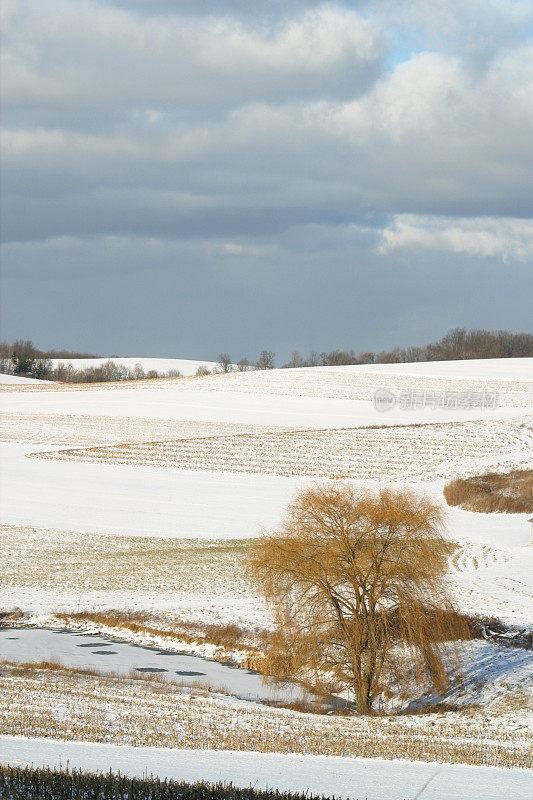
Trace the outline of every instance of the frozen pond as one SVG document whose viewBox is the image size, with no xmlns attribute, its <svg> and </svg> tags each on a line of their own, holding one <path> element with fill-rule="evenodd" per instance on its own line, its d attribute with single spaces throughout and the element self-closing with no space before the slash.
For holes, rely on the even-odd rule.
<svg viewBox="0 0 533 800">
<path fill-rule="evenodd" d="M 223 692 L 245 700 L 290 702 L 310 696 L 296 684 L 267 681 L 257 673 L 184 653 L 141 646 L 78 631 L 34 628 L 0 628 L 0 659 L 12 662 L 29 662 L 56 661 L 67 667 L 96 670 L 130 676 L 152 674 L 188 686 L 208 686 L 213 692 Z"/>
</svg>

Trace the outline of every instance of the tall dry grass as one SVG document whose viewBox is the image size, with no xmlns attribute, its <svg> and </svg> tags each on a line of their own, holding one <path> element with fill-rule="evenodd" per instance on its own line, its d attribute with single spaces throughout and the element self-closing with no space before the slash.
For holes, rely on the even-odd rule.
<svg viewBox="0 0 533 800">
<path fill-rule="evenodd" d="M 444 495 L 448 505 L 461 507 L 465 510 L 487 513 L 501 512 L 508 513 L 533 513 L 533 470 L 513 470 L 507 473 L 498 473 L 492 472 L 466 478 L 457 479 L 447 484 L 444 488 Z"/>
</svg>

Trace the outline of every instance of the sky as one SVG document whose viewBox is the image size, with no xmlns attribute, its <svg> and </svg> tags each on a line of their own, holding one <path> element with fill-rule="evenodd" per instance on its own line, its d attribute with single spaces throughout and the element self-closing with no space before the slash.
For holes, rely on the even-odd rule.
<svg viewBox="0 0 533 800">
<path fill-rule="evenodd" d="M 226 351 L 236 360 L 270 348 L 282 364 L 293 350 L 382 349 L 428 343 L 455 326 L 531 331 L 533 272 L 533 4 L 528 0 L 381 0 L 328 3 L 297 0 L 3 0 L 2 339 L 29 338 L 42 348 L 68 348 L 108 355 L 213 358 Z"/>
</svg>

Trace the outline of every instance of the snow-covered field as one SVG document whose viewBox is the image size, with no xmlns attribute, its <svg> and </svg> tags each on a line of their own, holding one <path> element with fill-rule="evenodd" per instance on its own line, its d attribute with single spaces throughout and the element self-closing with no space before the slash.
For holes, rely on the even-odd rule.
<svg viewBox="0 0 533 800">
<path fill-rule="evenodd" d="M 308 793 L 348 799 L 386 800 L 500 800 L 503 796 L 517 800 L 531 800 L 531 771 L 521 770 L 374 759 L 226 752 L 119 746 L 55 741 L 47 739 L 22 739 L 3 735 L 0 745 L 4 761 L 9 764 L 60 767 L 68 763 L 70 767 L 95 772 L 104 772 L 109 769 L 124 775 L 141 777 L 152 774 L 192 782 L 203 780 L 214 783 L 222 781 L 238 786 Z"/>
<path fill-rule="evenodd" d="M 278 523 L 295 490 L 317 479 L 345 478 L 375 486 L 393 483 L 424 491 L 441 500 L 445 480 L 490 469 L 501 471 L 533 464 L 533 359 L 282 370 L 99 385 L 69 385 L 8 381 L 0 390 L 2 560 L 5 565 L 0 578 L 4 606 L 47 616 L 52 612 L 118 608 L 177 613 L 189 621 L 235 623 L 252 628 L 267 624 L 266 611 L 251 594 L 240 569 L 246 541 Z M 450 559 L 450 576 L 459 604 L 469 612 L 496 616 L 511 624 L 529 628 L 533 623 L 533 549 L 527 515 L 479 514 L 448 508 L 448 536 L 458 544 Z M 468 667 L 480 704 L 525 691 L 532 674 L 532 655 L 521 652 L 519 668 L 513 651 L 480 642 Z M 394 398 L 389 411 L 380 411 L 372 399 L 379 388 Z M 184 368 L 158 360 L 158 366 L 143 364 L 145 369 Z M 457 702 L 471 702 L 474 694 L 468 694 Z"/>
<path fill-rule="evenodd" d="M 221 672 L 232 673 L 231 667 L 204 663 L 188 656 L 150 653 L 145 657 L 171 668 L 171 663 L 183 664 L 180 674 L 211 670 L 214 685 L 207 687 L 201 676 L 193 680 L 181 674 L 155 679 L 135 669 L 136 649 L 123 645 L 113 661 L 122 660 L 122 668 L 110 675 L 43 665 L 0 665 L 0 689 L 5 702 L 0 708 L 0 723 L 3 733 L 129 745 L 289 753 L 419 760 L 529 768 L 533 767 L 533 734 L 527 712 L 518 707 L 524 687 L 507 698 L 488 687 L 484 711 L 472 707 L 468 713 L 438 711 L 426 714 L 365 717 L 310 713 L 266 706 L 246 696 L 257 676 L 249 674 L 247 686 L 244 671 L 235 669 L 230 695 L 221 689 Z M 526 676 L 527 653 L 514 649 L 509 656 L 512 669 L 524 683 Z M 489 644 L 484 657 L 490 659 L 492 670 L 503 669 L 504 655 L 499 646 Z M 74 639 L 81 644 L 77 662 L 86 658 L 87 637 L 82 635 Z M 481 642 L 473 651 L 476 664 L 484 656 Z M 123 677 L 127 660 L 133 666 L 129 677 Z M 50 633 L 57 638 L 73 639 L 72 634 Z M 268 687 L 259 687 L 263 702 L 267 697 Z M 28 642 L 41 631 L 29 631 L 26 638 Z M 270 697 L 284 692 L 270 686 Z M 108 651 L 119 647 L 108 640 Z"/>
<path fill-rule="evenodd" d="M 522 380 L 533 381 L 533 358 L 507 359 L 470 359 L 459 361 L 442 361 L 380 364 L 372 365 L 371 369 L 374 374 L 410 375 L 426 377 L 441 377 L 454 379 L 465 378 L 507 380 Z M 363 372 L 370 368 L 362 365 L 353 365 L 342 369 Z"/>
<path fill-rule="evenodd" d="M 345 477 L 377 485 L 395 480 L 432 493 L 440 499 L 444 480 L 489 469 L 503 470 L 532 463 L 533 437 L 533 359 L 503 360 L 264 371 L 162 381 L 80 386 L 51 384 L 7 385 L 0 396 L 3 413 L 0 422 L 2 499 L 2 522 L 9 527 L 3 540 L 11 562 L 20 565 L 20 586 L 5 577 L 5 603 L 31 609 L 34 601 L 49 609 L 54 603 L 54 592 L 42 571 L 42 585 L 28 583 L 26 568 L 33 552 L 8 531 L 27 531 L 30 541 L 42 540 L 45 552 L 50 530 L 56 538 L 106 533 L 112 548 L 120 548 L 125 536 L 187 539 L 244 539 L 278 523 L 294 491 L 311 479 Z M 449 509 L 449 535 L 462 546 L 451 564 L 467 606 L 523 623 L 531 620 L 533 557 L 526 515 L 481 515 Z M 108 607 L 113 602 L 136 607 L 147 600 L 141 584 L 147 573 L 140 562 L 135 590 L 118 585 L 112 593 L 86 586 L 82 596 Z M 479 393 L 499 395 L 497 407 L 440 408 L 441 393 L 475 400 Z M 379 412 L 373 402 L 374 392 L 381 387 L 393 393 L 399 402 L 388 412 Z M 168 608 L 177 587 L 163 579 L 152 595 L 151 609 L 160 600 Z M 63 608 L 69 601 L 69 571 L 57 585 L 56 602 Z M 425 402 L 401 408 L 400 397 L 425 394 Z M 71 605 L 80 606 L 80 594 L 72 574 Z M 205 594 L 198 604 L 186 588 L 188 608 L 205 607 Z M 222 603 L 233 612 L 243 598 L 239 591 L 236 603 Z"/>
</svg>

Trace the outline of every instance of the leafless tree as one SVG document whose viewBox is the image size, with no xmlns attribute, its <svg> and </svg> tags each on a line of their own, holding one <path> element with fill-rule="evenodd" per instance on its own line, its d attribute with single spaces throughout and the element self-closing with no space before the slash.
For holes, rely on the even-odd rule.
<svg viewBox="0 0 533 800">
<path fill-rule="evenodd" d="M 224 373 L 230 373 L 233 369 L 232 360 L 229 354 L 225 353 L 221 353 L 218 358 L 218 364 L 220 371 Z"/>
<path fill-rule="evenodd" d="M 369 713 L 373 702 L 393 679 L 396 684 L 409 675 L 411 681 L 430 680 L 439 690 L 446 685 L 447 670 L 441 642 L 470 636 L 464 619 L 454 612 L 443 581 L 445 541 L 441 533 L 443 521 L 441 509 L 430 500 L 405 490 L 357 491 L 347 484 L 317 486 L 299 493 L 289 508 L 285 522 L 278 531 L 259 537 L 249 553 L 249 571 L 254 584 L 274 610 L 277 627 L 270 664 L 276 663 L 276 649 L 286 672 L 331 677 L 335 686 L 354 690 L 359 713 Z M 283 649 L 290 659 L 283 662 Z"/>
<path fill-rule="evenodd" d="M 253 369 L 253 365 L 246 357 L 242 357 L 237 364 L 237 368 L 239 372 L 244 372 Z"/>
<path fill-rule="evenodd" d="M 312 367 L 319 366 L 320 362 L 320 358 L 319 354 L 315 351 L 312 351 L 309 356 L 307 362 L 309 367 Z"/>
<path fill-rule="evenodd" d="M 12 354 L 12 347 L 9 343 L 5 342 L 0 342 L 0 373 L 7 374 L 13 374 L 13 364 L 11 356 Z"/>
<path fill-rule="evenodd" d="M 362 351 L 357 357 L 357 364 L 370 364 L 374 363 L 375 359 L 375 353 L 371 351 Z"/>
<path fill-rule="evenodd" d="M 267 350 L 262 350 L 258 359 L 255 365 L 257 370 L 265 370 L 274 368 L 274 352 Z"/>
<path fill-rule="evenodd" d="M 357 359 L 353 350 L 348 351 L 344 350 L 335 350 L 328 353 L 321 353 L 320 357 L 322 365 L 327 366 L 348 365 L 357 363 Z"/>
<path fill-rule="evenodd" d="M 300 355 L 299 351 L 295 350 L 291 352 L 291 360 L 284 365 L 285 368 L 300 368 L 308 366 L 308 362 Z"/>
</svg>

